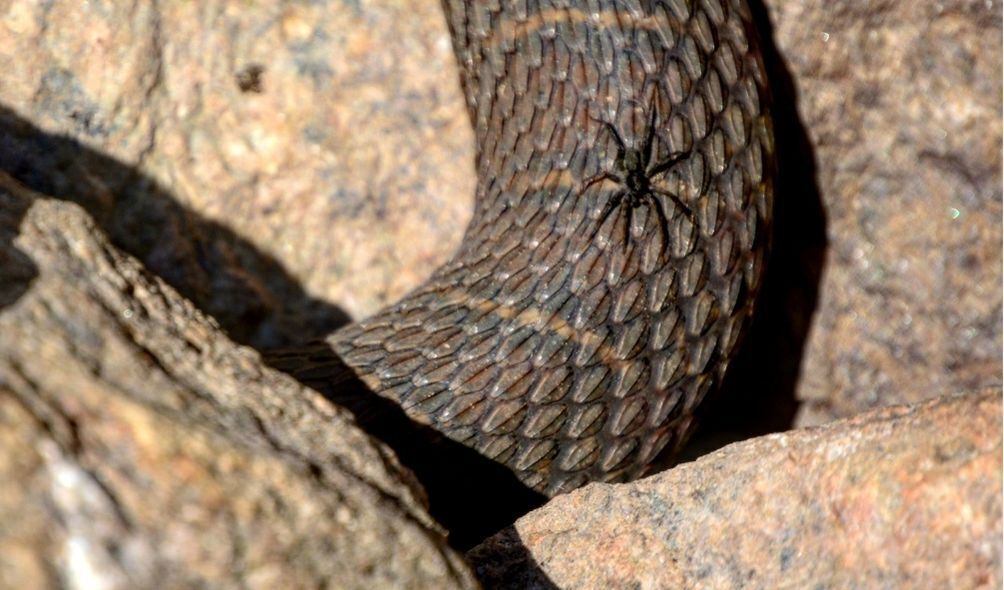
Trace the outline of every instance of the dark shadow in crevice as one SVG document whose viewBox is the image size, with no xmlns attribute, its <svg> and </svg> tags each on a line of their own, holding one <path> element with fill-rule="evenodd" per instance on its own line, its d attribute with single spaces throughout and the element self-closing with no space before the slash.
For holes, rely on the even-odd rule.
<svg viewBox="0 0 1004 590">
<path fill-rule="evenodd" d="M 691 442 L 676 459 L 677 463 L 693 459 L 732 442 L 792 428 L 798 408 L 796 393 L 807 337 L 816 308 L 828 244 L 826 229 L 827 222 L 816 177 L 817 169 L 815 153 L 796 107 L 799 99 L 792 76 L 775 46 L 768 14 L 761 0 L 751 0 L 750 4 L 760 41 L 771 89 L 778 172 L 776 177 L 773 237 L 772 249 L 766 264 L 766 273 L 752 324 L 739 353 L 732 363 L 720 393 L 701 406 L 698 416 L 701 425 Z"/>
<path fill-rule="evenodd" d="M 15 246 L 14 239 L 20 234 L 20 224 L 31 204 L 30 200 L 9 193 L 0 186 L 0 310 L 14 303 L 29 290 L 34 279 L 38 277 L 38 268 L 29 256 Z"/>
<path fill-rule="evenodd" d="M 323 342 L 311 349 L 300 344 L 325 336 L 349 320 L 340 308 L 309 296 L 281 263 L 223 225 L 203 218 L 177 201 L 175 197 L 133 167 L 83 145 L 72 137 L 48 133 L 0 104 L 0 169 L 38 193 L 75 202 L 87 210 L 116 246 L 135 257 L 218 323 L 233 341 L 261 350 L 266 362 L 354 412 L 362 429 L 393 449 L 403 464 L 414 472 L 428 495 L 431 513 L 449 532 L 450 544 L 463 551 L 511 523 L 519 516 L 544 502 L 544 497 L 523 485 L 507 468 L 407 417 L 397 405 L 373 393 L 348 370 L 334 352 Z M 27 204 L 12 220 L 0 216 L 0 306 L 21 296 L 38 272 L 31 260 L 11 246 Z M 299 355 L 309 350 L 310 362 L 298 365 L 287 355 L 267 352 L 296 344 Z"/>
<path fill-rule="evenodd" d="M 116 246 L 139 259 L 147 267 L 216 320 L 232 340 L 258 348 L 281 345 L 325 334 L 349 321 L 348 315 L 336 306 L 310 296 L 282 264 L 222 224 L 203 218 L 186 207 L 155 181 L 126 164 L 81 144 L 73 137 L 45 132 L 13 111 L 0 105 L 0 169 L 36 192 L 77 203 L 91 215 Z"/>
<path fill-rule="evenodd" d="M 468 558 L 475 571 L 476 576 L 485 590 L 523 589 L 528 590 L 557 590 L 558 586 L 553 583 L 524 543 L 515 528 L 508 527 L 489 541 L 475 548 L 468 553 Z"/>
</svg>

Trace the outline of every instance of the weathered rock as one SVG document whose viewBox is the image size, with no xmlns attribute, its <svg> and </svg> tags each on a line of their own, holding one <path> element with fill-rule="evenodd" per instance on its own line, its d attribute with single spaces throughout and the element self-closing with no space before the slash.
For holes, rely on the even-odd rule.
<svg viewBox="0 0 1004 590">
<path fill-rule="evenodd" d="M 811 0 L 803 2 L 766 1 L 778 50 L 794 81 L 798 111 L 813 150 L 829 245 L 825 255 L 817 309 L 808 334 L 797 397 L 804 401 L 798 423 L 811 424 L 852 415 L 872 407 L 914 401 L 1001 383 L 1002 332 L 1001 251 L 1001 31 L 1001 0 L 956 0 L 932 3 L 906 1 L 838 3 Z"/>
<path fill-rule="evenodd" d="M 257 345 L 275 345 L 323 333 L 352 316 L 368 314 L 418 284 L 454 249 L 468 220 L 473 196 L 473 135 L 461 97 L 457 70 L 441 7 L 436 0 L 325 1 L 304 3 L 262 2 L 165 2 L 91 3 L 57 0 L 45 3 L 0 3 L 0 104 L 11 111 L 0 115 L 0 166 L 36 190 L 82 203 L 118 244 L 216 318 L 236 340 Z M 18 117 L 41 129 L 24 130 Z"/>
<path fill-rule="evenodd" d="M 487 588 L 702 588 L 998 588 L 1002 582 L 1001 391 L 994 390 L 968 396 L 879 410 L 827 426 L 778 434 L 731 445 L 696 461 L 632 484 L 593 484 L 551 501 L 468 554 Z"/>
<path fill-rule="evenodd" d="M 186 300 L 110 244 L 78 206 L 32 195 L 0 173 L 0 523 L 0 587 L 135 588 L 212 587 L 475 587 L 464 561 L 446 546 L 441 532 L 425 512 L 420 494 L 389 452 L 357 429 L 349 416 L 288 377 L 262 366 L 258 353 L 233 344 Z"/>
</svg>

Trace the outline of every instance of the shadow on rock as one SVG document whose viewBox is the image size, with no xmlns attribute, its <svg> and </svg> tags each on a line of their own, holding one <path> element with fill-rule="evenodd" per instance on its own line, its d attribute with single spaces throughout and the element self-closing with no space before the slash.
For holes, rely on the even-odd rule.
<svg viewBox="0 0 1004 590">
<path fill-rule="evenodd" d="M 0 309 L 11 305 L 27 292 L 38 273 L 38 268 L 29 257 L 12 243 L 19 233 L 20 224 L 31 202 L 6 192 L 0 186 Z"/>
<path fill-rule="evenodd" d="M 0 105 L 0 168 L 34 191 L 75 202 L 87 210 L 116 246 L 141 260 L 147 268 L 165 280 L 207 314 L 213 316 L 234 341 L 255 347 L 276 346 L 323 335 L 350 320 L 340 308 L 309 296 L 282 264 L 221 224 L 203 218 L 186 207 L 153 180 L 131 166 L 85 146 L 72 137 L 45 132 L 11 110 Z"/>
<path fill-rule="evenodd" d="M 739 354 L 732 364 L 719 394 L 702 406 L 699 412 L 701 425 L 693 440 L 675 462 L 690 460 L 735 441 L 792 428 L 798 406 L 796 389 L 808 332 L 816 309 L 827 249 L 826 218 L 816 177 L 817 168 L 815 154 L 797 111 L 798 96 L 792 76 L 776 48 L 767 11 L 761 0 L 751 0 L 750 5 L 757 28 L 772 94 L 778 172 L 775 189 L 775 213 L 773 243 L 754 319 Z"/>
<path fill-rule="evenodd" d="M 33 190 L 53 197 L 69 199 L 85 208 L 119 248 L 131 254 L 217 321 L 233 340 L 264 352 L 265 362 L 352 411 L 363 430 L 391 447 L 404 465 L 414 472 L 429 496 L 430 513 L 450 531 L 450 544 L 459 549 L 469 548 L 543 502 L 544 497 L 526 487 L 506 468 L 408 418 L 398 406 L 368 390 L 326 344 L 300 346 L 302 342 L 318 339 L 348 322 L 348 317 L 340 308 L 309 296 L 282 264 L 231 230 L 188 209 L 154 181 L 132 167 L 80 144 L 75 138 L 47 133 L 7 108 L 0 106 L 0 168 Z M 12 247 L 26 204 L 15 219 L 0 216 L 0 308 L 25 292 L 38 271 L 27 257 Z M 296 353 L 273 353 L 294 344 Z"/>
<path fill-rule="evenodd" d="M 527 548 L 514 527 L 508 527 L 497 535 L 471 550 L 467 555 L 468 560 L 474 568 L 477 577 L 486 590 L 518 588 L 529 590 L 558 590 L 558 586 L 551 581 L 534 557 L 532 552 Z"/>
</svg>

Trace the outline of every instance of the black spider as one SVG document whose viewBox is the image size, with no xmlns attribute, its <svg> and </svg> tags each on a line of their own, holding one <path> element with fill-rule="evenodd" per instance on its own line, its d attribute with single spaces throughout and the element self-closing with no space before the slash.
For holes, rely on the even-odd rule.
<svg viewBox="0 0 1004 590">
<path fill-rule="evenodd" d="M 689 152 L 683 151 L 671 153 L 665 160 L 651 164 L 655 139 L 656 107 L 651 110 L 646 140 L 640 149 L 628 148 L 618 131 L 611 123 L 597 119 L 593 120 L 604 125 L 612 135 L 617 144 L 617 155 L 614 165 L 616 172 L 604 171 L 584 181 L 579 196 L 594 185 L 604 180 L 611 180 L 623 186 L 609 198 L 593 233 L 593 238 L 609 216 L 616 208 L 626 201 L 628 205 L 624 245 L 626 249 L 630 238 L 632 211 L 646 202 L 654 205 L 660 224 L 664 240 L 664 244 L 668 245 L 668 216 L 661 200 L 656 195 L 668 198 L 696 225 L 696 219 L 693 212 L 678 195 L 654 186 L 653 181 L 656 177 L 668 171 L 688 156 Z"/>
</svg>

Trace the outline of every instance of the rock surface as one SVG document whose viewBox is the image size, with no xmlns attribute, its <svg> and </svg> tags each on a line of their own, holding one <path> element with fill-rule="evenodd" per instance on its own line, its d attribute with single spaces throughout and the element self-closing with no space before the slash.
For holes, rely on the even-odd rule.
<svg viewBox="0 0 1004 590">
<path fill-rule="evenodd" d="M 455 247 L 469 218 L 473 192 L 473 136 L 461 96 L 456 65 L 441 6 L 434 0 L 279 2 L 171 2 L 85 3 L 57 0 L 44 3 L 0 2 L 0 104 L 9 111 L 0 118 L 0 166 L 36 190 L 81 202 L 119 245 L 217 319 L 240 342 L 269 346 L 324 333 L 351 316 L 367 315 L 421 282 Z M 17 118 L 29 120 L 38 130 L 18 130 Z"/>
<path fill-rule="evenodd" d="M 390 453 L 358 430 L 349 416 L 284 375 L 263 367 L 256 352 L 230 343 L 216 326 L 173 290 L 109 244 L 87 215 L 76 205 L 32 195 L 0 173 L 0 450 L 0 587 L 42 588 L 319 587 L 356 588 L 395 587 L 472 587 L 476 585 L 461 557 L 447 548 L 441 531 L 425 512 L 421 495 Z"/>
<path fill-rule="evenodd" d="M 993 390 L 967 396 L 878 410 L 826 426 L 763 437 L 733 445 L 662 474 L 625 485 L 594 484 L 554 499 L 468 554 L 486 588 L 638 589 L 677 588 L 1000 588 L 1002 581 L 1001 391 Z"/>
<path fill-rule="evenodd" d="M 817 310 L 810 327 L 796 395 L 803 403 L 797 423 L 807 425 L 853 415 L 872 407 L 909 402 L 1001 383 L 1002 344 L 1001 171 L 1001 44 L 1002 4 L 1000 0 L 955 0 L 931 3 L 905 1 L 833 3 L 825 0 L 799 2 L 766 1 L 777 49 L 793 80 L 798 112 L 814 154 L 819 192 L 824 210 L 827 242 Z"/>
</svg>

